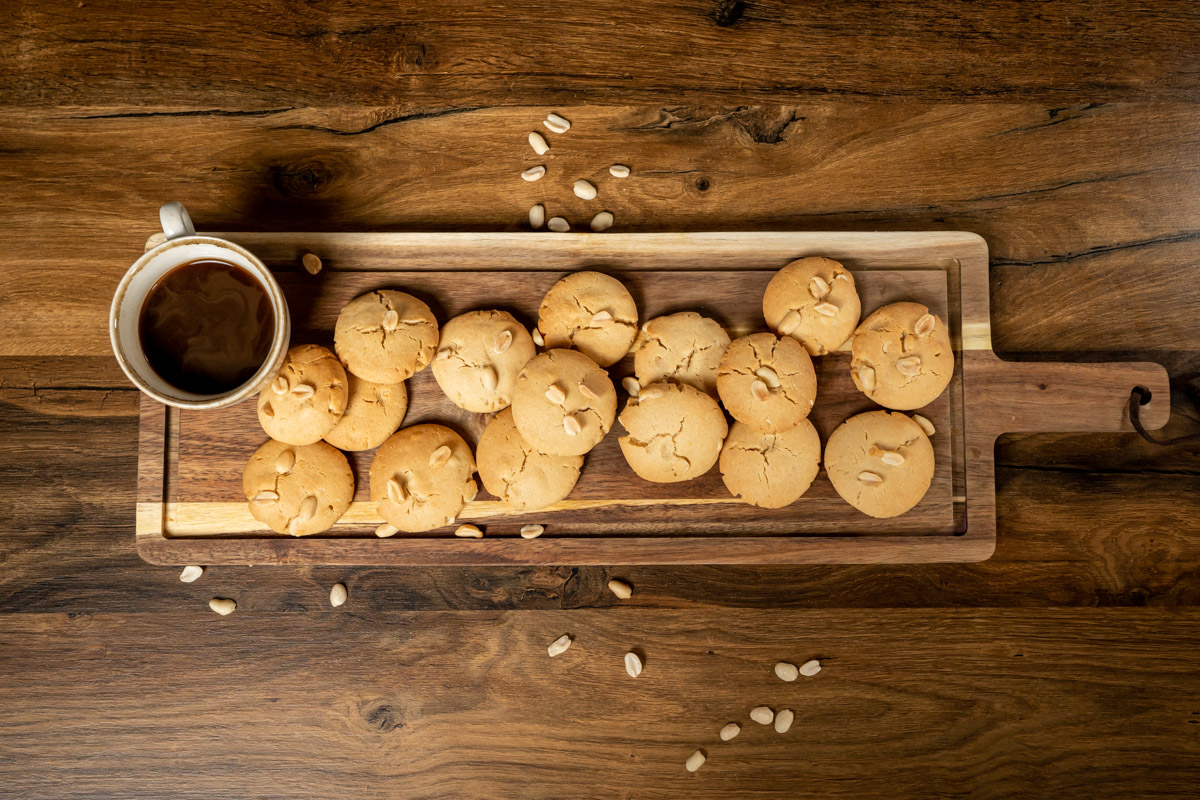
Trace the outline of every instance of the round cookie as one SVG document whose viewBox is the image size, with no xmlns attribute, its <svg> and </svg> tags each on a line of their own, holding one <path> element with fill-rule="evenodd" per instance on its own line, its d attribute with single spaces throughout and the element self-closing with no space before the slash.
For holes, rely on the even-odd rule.
<svg viewBox="0 0 1200 800">
<path fill-rule="evenodd" d="M 634 365 L 636 378 L 642 386 L 665 381 L 682 382 L 715 397 L 717 373 L 720 360 L 731 340 L 728 334 L 716 321 L 694 312 L 681 312 L 652 319 L 643 328 L 646 338 L 644 344 L 636 351 Z"/>
<path fill-rule="evenodd" d="M 919 303 L 901 302 L 881 307 L 864 320 L 855 333 L 852 348 L 851 374 L 857 388 L 873 401 L 885 407 L 900 410 L 910 410 L 924 407 L 938 397 L 950 383 L 954 367 L 954 356 L 947 328 L 940 318 Z"/>
<path fill-rule="evenodd" d="M 782 336 L 789 336 L 800 342 L 812 356 L 823 355 L 837 349 L 850 338 L 860 318 L 861 306 L 853 275 L 838 262 L 827 258 L 811 257 L 791 262 L 778 271 L 768 284 L 763 297 L 763 314 L 768 326 Z"/>
<path fill-rule="evenodd" d="M 722 358 L 718 372 L 717 386 L 721 402 L 734 418 L 761 432 L 776 433 L 794 427 L 808 416 L 816 397 L 816 378 L 810 355 L 797 341 L 788 337 L 778 338 L 772 333 L 756 333 L 734 340 Z"/>
<path fill-rule="evenodd" d="M 324 441 L 297 447 L 270 439 L 254 453 L 244 469 L 243 486 L 251 514 L 276 532 L 299 536 L 315 534 L 330 528 L 348 509 L 354 494 L 354 477 L 345 455 Z"/>
<path fill-rule="evenodd" d="M 405 380 L 425 367 L 432 358 L 439 338 L 436 318 L 428 306 L 417 298 L 397 290 L 377 290 L 354 299 L 341 310 L 335 326 L 334 343 L 338 357 L 350 373 L 374 383 L 393 384 Z"/>
<path fill-rule="evenodd" d="M 347 406 L 347 376 L 340 362 L 328 349 L 315 345 L 299 345 L 289 350 L 275 379 L 260 392 L 257 403 L 258 418 L 263 429 L 271 438 L 288 444 L 300 446 L 318 442 L 336 426 Z"/>
<path fill-rule="evenodd" d="M 477 483 L 471 478 L 475 470 L 475 462 L 469 446 L 457 433 L 441 425 L 422 424 L 400 430 L 380 446 L 370 468 L 370 497 L 378 506 L 379 513 L 387 523 L 403 531 L 414 532 L 426 531 L 453 523 L 454 518 L 477 494 Z"/>
<path fill-rule="evenodd" d="M 724 414 L 715 400 L 700 390 L 685 384 L 657 383 L 643 388 L 636 397 L 629 400 L 619 419 L 628 433 L 618 439 L 622 452 L 633 471 L 642 478 L 653 482 L 664 483 L 689 480 L 703 475 L 717 462 L 728 428 Z"/>
<path fill-rule="evenodd" d="M 852 506 L 874 518 L 889 518 L 905 513 L 921 500 L 929 488 L 934 471 L 934 451 L 929 439 L 917 423 L 905 414 L 879 410 L 856 415 L 839 426 L 830 437 L 825 448 L 825 468 L 837 493 Z"/>
<path fill-rule="evenodd" d="M 638 318 L 636 304 L 626 288 L 618 280 L 602 273 L 586 271 L 567 275 L 552 286 L 543 299 L 539 311 L 538 327 L 544 339 L 546 348 L 575 348 L 603 367 L 611 366 L 627 354 L 638 332 Z"/>
<path fill-rule="evenodd" d="M 436 381 L 451 402 L 463 409 L 474 412 L 489 412 L 504 408 L 510 404 L 517 377 L 521 369 L 536 353 L 533 340 L 527 330 L 505 311 L 486 310 L 466 313 L 451 319 L 441 330 L 439 346 L 431 367 Z"/>
<path fill-rule="evenodd" d="M 818 473 L 821 456 L 821 444 L 814 426 L 806 418 L 793 428 L 774 434 L 761 433 L 739 421 L 733 424 L 721 450 L 719 464 L 724 483 L 732 494 L 756 506 L 767 508 L 781 508 L 794 502 L 806 492 Z"/>
<path fill-rule="evenodd" d="M 361 451 L 377 447 L 398 429 L 406 413 L 408 404 L 407 388 L 403 382 L 392 384 L 377 384 L 348 374 L 349 397 L 345 412 L 333 429 L 325 435 L 325 441 L 344 451 Z"/>
<path fill-rule="evenodd" d="M 521 436 L 514 423 L 511 408 L 505 408 L 489 422 L 480 437 L 476 452 L 479 474 L 485 489 L 497 497 L 510 509 L 524 511 L 542 509 L 567 497 L 577 482 L 584 460 L 581 455 L 557 456 L 539 453 Z"/>
<path fill-rule="evenodd" d="M 585 354 L 573 350 L 553 349 L 536 356 L 526 364 L 519 375 L 513 396 L 512 409 L 514 422 L 524 439 L 538 451 L 552 455 L 584 455 L 600 442 L 610 429 L 616 414 L 616 392 L 609 375 Z"/>
</svg>

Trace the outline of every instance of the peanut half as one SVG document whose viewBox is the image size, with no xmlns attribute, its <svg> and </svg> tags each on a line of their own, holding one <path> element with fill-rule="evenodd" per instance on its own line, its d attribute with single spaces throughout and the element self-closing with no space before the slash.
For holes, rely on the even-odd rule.
<svg viewBox="0 0 1200 800">
<path fill-rule="evenodd" d="M 548 655 L 553 658 L 565 652 L 571 647 L 573 640 L 568 634 L 564 634 L 550 644 L 547 648 Z"/>
<path fill-rule="evenodd" d="M 629 584 L 619 580 L 609 580 L 607 586 L 611 592 L 620 599 L 629 599 L 632 594 L 632 589 Z"/>
<path fill-rule="evenodd" d="M 782 680 L 786 682 L 790 682 L 794 681 L 798 678 L 799 674 L 798 668 L 793 664 L 786 662 L 777 662 L 774 668 L 775 674 Z"/>
<path fill-rule="evenodd" d="M 190 583 L 195 581 L 201 577 L 204 571 L 202 567 L 194 565 L 188 565 L 190 566 L 185 566 L 180 575 L 179 580 L 186 583 Z"/>
<path fill-rule="evenodd" d="M 341 583 L 337 583 L 331 588 L 330 595 L 330 603 L 332 607 L 340 607 L 348 600 L 348 593 L 345 585 Z"/>
</svg>

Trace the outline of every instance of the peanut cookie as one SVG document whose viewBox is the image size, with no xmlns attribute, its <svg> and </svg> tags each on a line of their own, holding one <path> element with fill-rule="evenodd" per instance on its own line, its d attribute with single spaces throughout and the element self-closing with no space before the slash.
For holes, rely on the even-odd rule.
<svg viewBox="0 0 1200 800">
<path fill-rule="evenodd" d="M 885 407 L 900 410 L 910 410 L 924 407 L 938 397 L 950 383 L 954 367 L 954 356 L 947 328 L 940 318 L 918 303 L 902 302 L 883 306 L 864 320 L 855 333 L 852 348 L 851 374 L 857 388 L 873 401 Z"/>
<path fill-rule="evenodd" d="M 344 451 L 358 451 L 371 449 L 378 446 L 397 430 L 406 414 L 408 402 L 406 385 L 402 382 L 394 384 L 377 384 L 357 377 L 351 374 L 348 378 L 349 386 L 349 398 L 344 415 L 331 431 L 325 435 L 325 441 Z"/>
<path fill-rule="evenodd" d="M 741 422 L 733 424 L 721 450 L 720 469 L 725 485 L 733 495 L 759 507 L 778 508 L 791 504 L 805 493 L 818 473 L 821 456 L 821 444 L 814 426 L 806 418 L 793 428 L 774 434 L 762 433 Z"/>
<path fill-rule="evenodd" d="M 508 313 L 503 311 L 486 310 L 470 312 L 451 319 L 441 330 L 439 346 L 431 367 L 438 384 L 451 402 L 463 409 L 474 412 L 489 412 L 504 408 L 510 404 L 517 377 L 521 369 L 536 353 L 533 341 L 527 330 Z"/>
<path fill-rule="evenodd" d="M 721 361 L 718 372 L 717 386 L 721 402 L 734 418 L 761 432 L 776 433 L 795 426 L 808 416 L 816 397 L 816 379 L 811 357 L 797 341 L 788 337 L 778 338 L 772 333 L 759 333 L 739 338 L 731 343 Z"/>
<path fill-rule="evenodd" d="M 623 455 L 635 473 L 646 480 L 662 483 L 689 480 L 703 475 L 716 463 L 728 428 L 724 414 L 715 400 L 703 392 L 687 384 L 655 383 L 643 388 L 636 397 L 629 400 L 619 419 L 628 434 L 620 437 L 619 442 Z"/>
<path fill-rule="evenodd" d="M 405 380 L 428 365 L 438 344 L 438 326 L 434 314 L 424 302 L 406 293 L 394 290 L 377 290 L 354 299 L 341 310 L 335 326 L 334 343 L 338 357 L 350 373 L 375 383 L 392 384 Z"/>
<path fill-rule="evenodd" d="M 636 351 L 634 364 L 636 377 L 642 386 L 665 381 L 685 383 L 712 396 L 716 395 L 717 370 L 722 356 L 730 343 L 730 337 L 716 321 L 694 312 L 681 312 L 652 319 L 643 327 L 646 337 L 644 344 Z"/>
<path fill-rule="evenodd" d="M 276 532 L 299 536 L 315 534 L 329 529 L 348 509 L 354 493 L 354 478 L 346 457 L 335 448 L 323 442 L 297 446 L 270 439 L 254 453 L 244 469 L 243 486 L 251 514 Z"/>
<path fill-rule="evenodd" d="M 827 258 L 811 257 L 791 262 L 778 271 L 766 288 L 763 299 L 763 315 L 769 327 L 782 336 L 789 336 L 800 342 L 811 355 L 823 355 L 837 349 L 850 338 L 860 318 L 861 306 L 852 274 L 838 262 Z"/>
<path fill-rule="evenodd" d="M 573 348 L 585 354 L 602 367 L 610 366 L 625 356 L 637 335 L 638 317 L 636 305 L 628 290 L 616 279 L 601 273 L 588 271 L 571 274 L 561 279 L 547 292 L 540 306 L 538 326 L 547 348 Z"/>
<path fill-rule="evenodd" d="M 475 462 L 469 446 L 457 433 L 441 425 L 421 424 L 400 430 L 381 445 L 370 468 L 370 496 L 385 521 L 402 531 L 420 532 L 452 524 L 455 516 L 476 496 L 477 485 L 472 476 L 475 471 Z"/>
<path fill-rule="evenodd" d="M 511 408 L 505 408 L 488 423 L 479 440 L 476 454 L 480 478 L 485 488 L 513 510 L 526 511 L 545 508 L 567 497 L 577 481 L 584 461 L 581 455 L 557 456 L 539 453 L 521 436 L 514 423 Z"/>
<path fill-rule="evenodd" d="M 585 354 L 573 350 L 553 349 L 538 355 L 528 362 L 519 374 L 512 402 L 513 419 L 517 428 L 526 441 L 540 452 L 552 455 L 584 455 L 600 442 L 612 426 L 616 412 L 616 392 L 609 375 Z"/>
<path fill-rule="evenodd" d="M 929 439 L 917 423 L 905 414 L 879 410 L 860 414 L 850 418 L 835 430 L 828 440 L 825 451 L 825 467 L 836 492 L 851 505 L 872 517 L 887 518 L 903 514 L 917 504 L 928 491 L 934 472 L 934 451 Z"/>
<path fill-rule="evenodd" d="M 332 352 L 318 345 L 299 345 L 289 350 L 276 377 L 259 395 L 257 405 L 259 421 L 267 435 L 281 442 L 299 446 L 318 442 L 337 425 L 347 406 L 347 377 L 344 369 Z"/>
</svg>

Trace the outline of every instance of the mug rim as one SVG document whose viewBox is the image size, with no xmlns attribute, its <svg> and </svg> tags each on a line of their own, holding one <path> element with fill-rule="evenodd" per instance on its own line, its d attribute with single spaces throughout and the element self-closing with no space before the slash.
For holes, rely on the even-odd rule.
<svg viewBox="0 0 1200 800">
<path fill-rule="evenodd" d="M 109 325 L 110 342 L 117 361 L 123 372 L 141 392 L 163 404 L 184 409 L 210 409 L 230 406 L 239 403 L 260 391 L 276 373 L 287 351 L 290 337 L 290 320 L 286 300 L 274 276 L 262 260 L 237 243 L 216 237 L 192 234 L 170 239 L 146 251 L 128 268 L 118 284 L 110 306 Z M 167 396 L 148 384 L 130 363 L 120 342 L 119 328 L 120 310 L 134 277 L 161 255 L 179 246 L 204 244 L 229 250 L 239 255 L 256 267 L 260 274 L 251 273 L 255 280 L 266 292 L 271 302 L 276 321 L 271 348 L 258 370 L 247 381 L 228 391 L 219 394 L 199 396 L 195 401 Z"/>
</svg>

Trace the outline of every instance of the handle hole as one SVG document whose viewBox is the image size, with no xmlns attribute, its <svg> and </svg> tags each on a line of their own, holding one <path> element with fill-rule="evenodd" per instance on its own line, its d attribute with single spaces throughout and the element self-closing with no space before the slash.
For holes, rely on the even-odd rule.
<svg viewBox="0 0 1200 800">
<path fill-rule="evenodd" d="M 1147 387 L 1138 385 L 1134 387 L 1133 391 L 1139 395 L 1138 400 L 1139 405 L 1144 406 L 1150 403 L 1152 398 L 1152 391 Z"/>
</svg>

